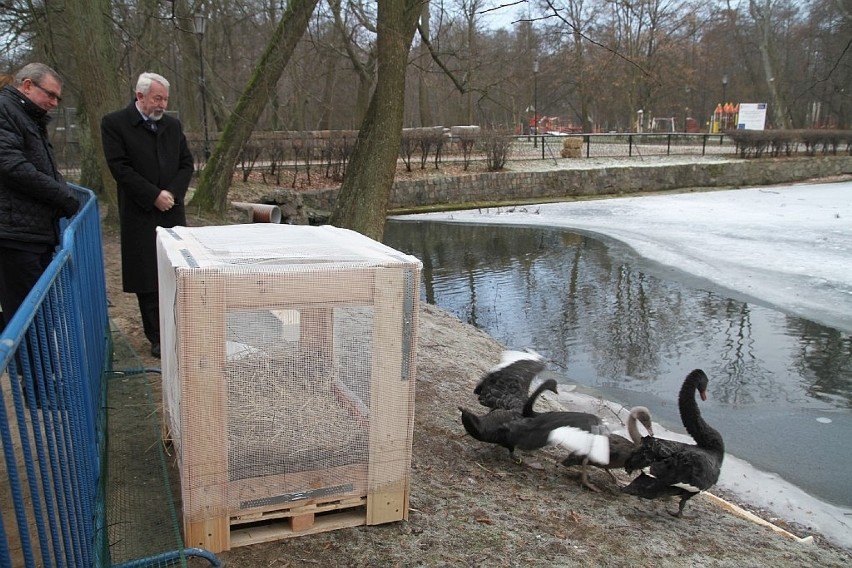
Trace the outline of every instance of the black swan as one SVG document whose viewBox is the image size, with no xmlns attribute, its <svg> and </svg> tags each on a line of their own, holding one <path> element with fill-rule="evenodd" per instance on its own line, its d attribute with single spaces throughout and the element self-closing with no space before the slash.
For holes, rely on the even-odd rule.
<svg viewBox="0 0 852 568">
<path fill-rule="evenodd" d="M 535 401 L 544 390 L 551 390 L 556 393 L 556 381 L 551 379 L 540 384 L 524 403 L 521 410 L 516 409 L 496 408 L 481 416 L 477 415 L 465 408 L 460 406 L 462 424 L 469 435 L 478 441 L 502 445 L 508 449 L 513 460 L 518 461 L 514 454 L 514 448 L 518 446 L 517 439 L 519 435 L 513 423 L 525 421 L 524 412 L 532 412 Z"/>
<path fill-rule="evenodd" d="M 494 409 L 504 409 L 522 412 L 525 404 L 530 400 L 529 389 L 532 381 L 545 367 L 543 356 L 533 352 L 515 351 L 504 351 L 501 355 L 501 361 L 488 372 L 474 389 L 474 394 L 478 395 L 479 402 L 484 406 Z M 551 379 L 546 389 L 556 393 L 556 381 Z"/>
<path fill-rule="evenodd" d="M 625 493 L 648 499 L 676 496 L 680 498 L 678 510 L 670 514 L 680 518 L 686 503 L 690 498 L 714 485 L 718 479 L 724 455 L 724 443 L 721 435 L 703 420 L 695 398 L 696 391 L 705 401 L 708 378 L 702 370 L 696 369 L 689 373 L 680 389 L 678 401 L 682 423 L 696 444 L 690 444 L 647 436 L 643 438 L 641 447 L 627 459 L 625 467 L 628 473 L 649 467 L 649 473 L 642 473 L 621 491 Z"/>
<path fill-rule="evenodd" d="M 587 466 L 590 464 L 605 470 L 614 481 L 618 482 L 610 470 L 624 468 L 627 460 L 642 444 L 642 437 L 638 428 L 637 422 L 644 426 L 649 436 L 654 436 L 650 412 L 646 407 L 636 406 L 631 409 L 627 419 L 627 430 L 630 440 L 618 434 L 609 434 L 609 459 L 607 464 L 596 463 L 587 457 L 576 455 L 571 455 L 561 462 L 563 466 L 582 466 L 581 484 L 593 490 L 598 489 L 588 481 Z"/>
<path fill-rule="evenodd" d="M 491 409 L 487 414 L 480 416 L 460 406 L 462 423 L 468 433 L 474 438 L 483 442 L 503 445 L 510 450 L 510 454 L 514 460 L 514 448 L 507 445 L 501 437 L 501 427 L 524 416 L 536 415 L 533 408 L 538 397 L 545 389 L 557 393 L 556 380 L 550 379 L 542 382 L 531 395 L 529 389 L 532 379 L 540 373 L 545 367 L 542 356 L 532 352 L 504 351 L 498 364 L 491 369 L 480 381 L 474 390 L 481 404 Z"/>
<path fill-rule="evenodd" d="M 582 455 L 593 455 L 599 460 L 606 462 L 609 450 L 607 437 L 593 432 L 600 428 L 600 420 L 594 415 L 578 412 L 552 412 L 538 413 L 533 410 L 536 399 L 545 390 L 557 392 L 556 381 L 552 379 L 542 382 L 532 394 L 527 394 L 531 381 L 544 367 L 543 359 L 538 354 L 515 351 L 503 352 L 502 360 L 480 382 L 474 390 L 482 404 L 492 409 L 489 413 L 479 416 L 460 406 L 462 423 L 469 435 L 482 442 L 498 444 L 508 449 L 513 460 L 515 449 L 532 450 L 551 445 L 559 446 Z"/>
</svg>

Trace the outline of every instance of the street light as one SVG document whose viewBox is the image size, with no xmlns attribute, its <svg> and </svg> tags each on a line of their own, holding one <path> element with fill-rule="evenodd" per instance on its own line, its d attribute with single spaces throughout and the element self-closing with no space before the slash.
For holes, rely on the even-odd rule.
<svg viewBox="0 0 852 568">
<path fill-rule="evenodd" d="M 537 141 L 538 143 L 538 120 L 537 107 L 538 109 L 537 100 L 537 76 L 539 69 L 539 63 L 538 58 L 535 58 L 533 63 L 534 85 L 534 103 L 533 107 L 534 117 L 534 126 L 535 130 L 534 135 L 534 147 L 538 146 Z"/>
<path fill-rule="evenodd" d="M 203 51 L 203 39 L 206 29 L 207 18 L 203 12 L 197 12 L 194 16 L 194 29 L 199 39 L 199 75 L 201 96 L 202 116 L 202 122 L 204 138 L 204 142 L 203 153 L 206 164 L 210 157 L 210 145 L 207 122 L 206 99 L 206 86 L 204 74 Z"/>
<path fill-rule="evenodd" d="M 725 106 L 727 102 L 726 95 L 726 90 L 729 78 L 726 72 L 722 77 L 722 113 L 720 117 L 722 124 L 722 130 L 724 131 L 727 126 L 727 117 L 725 111 Z"/>
</svg>

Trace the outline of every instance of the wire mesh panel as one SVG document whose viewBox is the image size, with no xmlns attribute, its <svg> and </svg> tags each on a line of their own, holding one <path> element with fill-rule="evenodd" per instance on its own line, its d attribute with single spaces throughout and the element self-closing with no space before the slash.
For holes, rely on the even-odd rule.
<svg viewBox="0 0 852 568">
<path fill-rule="evenodd" d="M 161 229 L 158 234 L 163 357 L 164 404 L 168 430 L 179 457 L 186 543 L 218 551 L 244 544 L 357 524 L 375 524 L 407 518 L 409 475 L 413 427 L 416 324 L 420 261 L 351 231 L 334 228 L 259 224 L 218 227 Z M 273 519 L 286 519 L 286 527 L 277 531 L 264 524 Z"/>
</svg>

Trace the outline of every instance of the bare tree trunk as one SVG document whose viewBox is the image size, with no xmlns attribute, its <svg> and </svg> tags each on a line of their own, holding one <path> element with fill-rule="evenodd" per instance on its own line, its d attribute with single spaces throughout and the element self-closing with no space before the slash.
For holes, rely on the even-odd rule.
<svg viewBox="0 0 852 568">
<path fill-rule="evenodd" d="M 466 28 L 468 48 L 469 51 L 466 63 L 467 69 L 465 83 L 468 85 L 474 85 L 474 59 L 476 51 L 476 19 L 475 19 L 478 3 L 474 1 L 471 5 L 467 14 L 467 30 Z M 474 125 L 473 96 L 473 89 L 466 90 L 465 105 L 466 125 Z"/>
<path fill-rule="evenodd" d="M 270 39 L 264 52 L 253 73 L 248 85 L 240 97 L 222 132 L 210 160 L 202 171 L 197 190 L 190 204 L 204 210 L 212 210 L 221 214 L 225 211 L 227 204 L 227 195 L 241 150 L 251 134 L 259 117 L 270 99 L 278 81 L 292 55 L 299 40 L 303 36 L 318 0 L 292 0 L 288 5 L 282 18 Z"/>
<path fill-rule="evenodd" d="M 418 92 L 420 126 L 424 127 L 433 126 L 433 120 L 430 101 L 430 94 L 428 82 L 429 72 L 432 66 L 431 56 L 426 42 L 421 42 L 419 48 L 419 53 Z M 428 0 L 423 3 L 420 19 L 422 34 L 429 38 L 430 34 L 430 3 Z"/>
<path fill-rule="evenodd" d="M 376 56 L 374 47 L 365 48 L 366 57 L 363 61 L 354 48 L 353 38 L 342 17 L 340 0 L 333 0 L 328 2 L 333 14 L 336 27 L 342 39 L 343 47 L 359 79 L 356 93 L 355 122 L 359 123 L 363 121 L 368 109 L 375 80 L 376 68 Z M 367 22 L 362 20 L 358 24 L 364 26 Z"/>
<path fill-rule="evenodd" d="M 773 35 L 772 24 L 772 0 L 749 0 L 749 11 L 759 31 L 758 42 L 764 74 L 772 105 L 775 127 L 780 128 L 792 128 L 787 105 L 779 92 L 775 74 L 772 56 L 772 39 Z"/>
<path fill-rule="evenodd" d="M 108 16 L 111 4 L 110 0 L 67 0 L 66 7 L 73 59 L 76 63 L 75 76 L 80 79 L 78 85 L 80 104 L 78 118 L 85 120 L 78 129 L 82 164 L 81 183 L 95 191 L 106 210 L 108 220 L 112 220 L 116 214 L 117 197 L 115 191 L 115 183 L 108 169 L 102 147 L 100 121 L 103 115 L 122 106 L 120 85 L 115 79 L 115 66 L 113 58 L 116 51 L 113 41 L 114 34 Z"/>
<path fill-rule="evenodd" d="M 327 57 L 326 64 L 325 79 L 320 108 L 320 117 L 318 125 L 318 130 L 330 130 L 332 122 L 332 112 L 334 108 L 334 96 L 337 80 L 337 69 L 336 65 L 337 61 L 331 57 Z"/>
<path fill-rule="evenodd" d="M 375 54 L 371 53 L 368 60 L 364 66 L 365 73 L 359 73 L 360 78 L 357 89 L 355 111 L 355 123 L 363 122 L 368 111 L 371 99 L 371 94 L 374 87 L 377 64 Z"/>
<path fill-rule="evenodd" d="M 593 126 L 589 120 L 592 98 L 591 91 L 587 77 L 593 76 L 587 69 L 587 60 L 585 46 L 585 39 L 582 34 L 582 30 L 587 27 L 583 19 L 583 2 L 568 1 L 566 8 L 572 32 L 572 52 L 574 56 L 574 65 L 577 70 L 576 77 L 580 119 L 583 131 L 587 133 L 592 132 Z"/>
<path fill-rule="evenodd" d="M 424 0 L 378 0 L 378 71 L 377 84 L 366 115 L 360 128 L 357 142 L 331 217 L 332 224 L 352 229 L 376 240 L 382 240 L 390 192 L 394 179 L 401 138 L 403 120 L 405 75 L 410 46 Z"/>
</svg>

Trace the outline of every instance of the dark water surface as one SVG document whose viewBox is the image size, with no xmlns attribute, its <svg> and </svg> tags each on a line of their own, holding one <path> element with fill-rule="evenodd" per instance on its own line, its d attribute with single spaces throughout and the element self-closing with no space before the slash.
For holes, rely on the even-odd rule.
<svg viewBox="0 0 852 568">
<path fill-rule="evenodd" d="M 566 382 L 584 385 L 613 401 L 649 406 L 657 422 L 683 433 L 675 401 L 684 376 L 694 368 L 703 368 L 711 379 L 709 401 L 700 407 L 705 418 L 724 435 L 728 452 L 766 471 L 772 471 L 817 497 L 841 506 L 852 505 L 852 335 L 765 307 L 729 298 L 697 277 L 643 260 L 622 244 L 597 240 L 561 229 L 421 221 L 389 220 L 385 232 L 385 243 L 423 260 L 422 299 L 482 329 L 509 348 L 532 348 L 552 361 L 550 365 Z"/>
</svg>

